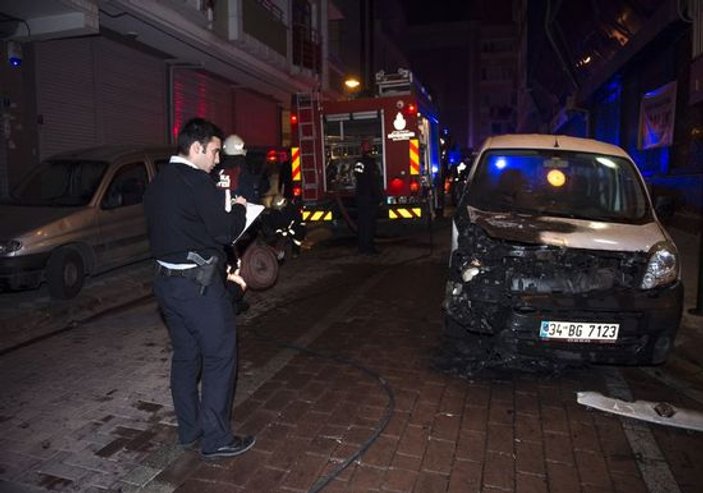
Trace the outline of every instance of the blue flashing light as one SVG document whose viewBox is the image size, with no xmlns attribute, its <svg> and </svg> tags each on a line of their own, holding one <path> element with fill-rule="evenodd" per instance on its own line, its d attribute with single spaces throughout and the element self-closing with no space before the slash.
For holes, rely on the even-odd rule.
<svg viewBox="0 0 703 493">
<path fill-rule="evenodd" d="M 496 168 L 503 170 L 507 165 L 507 163 L 506 159 L 501 157 L 496 160 L 495 163 Z"/>
<path fill-rule="evenodd" d="M 10 66 L 15 67 L 20 67 L 22 64 L 22 58 L 14 56 L 12 56 L 8 59 Z"/>
<path fill-rule="evenodd" d="M 439 169 L 439 167 L 435 164 L 433 164 L 431 168 L 432 174 L 434 174 L 438 173 Z"/>
</svg>

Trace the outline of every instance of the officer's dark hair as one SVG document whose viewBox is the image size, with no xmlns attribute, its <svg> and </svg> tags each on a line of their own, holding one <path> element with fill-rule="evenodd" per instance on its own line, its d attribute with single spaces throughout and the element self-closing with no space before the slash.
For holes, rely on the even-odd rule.
<svg viewBox="0 0 703 493">
<path fill-rule="evenodd" d="M 205 148 L 214 136 L 222 140 L 225 138 L 221 129 L 211 122 L 202 118 L 192 118 L 184 124 L 179 133 L 177 139 L 177 152 L 182 155 L 187 156 L 191 145 L 195 142 L 199 142 Z"/>
</svg>

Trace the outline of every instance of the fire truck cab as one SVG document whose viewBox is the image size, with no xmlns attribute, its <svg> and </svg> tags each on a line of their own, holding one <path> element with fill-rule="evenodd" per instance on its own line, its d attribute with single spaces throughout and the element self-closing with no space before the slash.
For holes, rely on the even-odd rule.
<svg viewBox="0 0 703 493">
<path fill-rule="evenodd" d="M 379 217 L 400 222 L 423 220 L 439 206 L 441 187 L 435 178 L 440 166 L 439 130 L 437 113 L 429 95 L 408 70 L 400 69 L 395 74 L 379 72 L 375 76 L 376 96 L 338 101 L 317 101 L 313 95 L 303 94 L 296 97 L 294 137 L 298 139 L 292 150 L 292 177 L 304 208 L 303 215 L 307 222 L 333 221 L 347 214 L 347 203 L 352 211 L 355 186 L 354 165 L 361 158 L 361 140 L 370 140 L 373 144 L 373 153 L 383 181 L 384 203 L 379 209 Z"/>
</svg>

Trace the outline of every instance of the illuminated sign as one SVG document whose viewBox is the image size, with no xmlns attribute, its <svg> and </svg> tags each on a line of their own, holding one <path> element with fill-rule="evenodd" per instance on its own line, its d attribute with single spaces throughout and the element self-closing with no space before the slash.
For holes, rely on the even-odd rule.
<svg viewBox="0 0 703 493">
<path fill-rule="evenodd" d="M 394 141 L 399 141 L 408 140 L 415 137 L 415 132 L 406 129 L 407 122 L 402 113 L 399 110 L 393 122 L 395 130 L 387 135 L 388 138 Z"/>
</svg>

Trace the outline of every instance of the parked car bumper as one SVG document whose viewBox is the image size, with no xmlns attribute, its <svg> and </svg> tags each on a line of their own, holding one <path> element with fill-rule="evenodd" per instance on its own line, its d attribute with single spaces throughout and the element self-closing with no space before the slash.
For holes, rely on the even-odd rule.
<svg viewBox="0 0 703 493">
<path fill-rule="evenodd" d="M 44 280 L 45 272 L 45 268 L 50 252 L 12 257 L 0 257 L 0 289 L 5 290 L 10 290 L 32 288 L 36 288 Z"/>
</svg>

